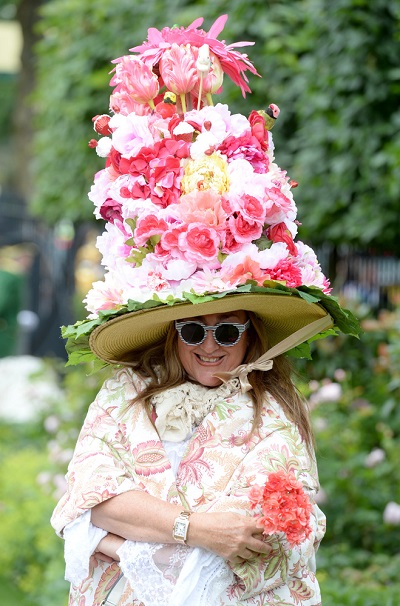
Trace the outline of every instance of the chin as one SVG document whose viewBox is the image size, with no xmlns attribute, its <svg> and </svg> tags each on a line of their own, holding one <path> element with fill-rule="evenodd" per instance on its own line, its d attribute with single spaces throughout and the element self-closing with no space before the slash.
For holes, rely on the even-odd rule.
<svg viewBox="0 0 400 606">
<path fill-rule="evenodd" d="M 211 387 L 216 387 L 222 384 L 222 382 L 220 379 L 211 377 L 211 378 L 208 379 L 208 381 L 204 381 L 203 384 L 204 386 Z"/>
<path fill-rule="evenodd" d="M 211 375 L 197 375 L 199 376 L 190 377 L 191 379 L 200 384 L 206 387 L 216 387 L 222 384 L 222 382 L 220 378 L 214 377 Z"/>
</svg>

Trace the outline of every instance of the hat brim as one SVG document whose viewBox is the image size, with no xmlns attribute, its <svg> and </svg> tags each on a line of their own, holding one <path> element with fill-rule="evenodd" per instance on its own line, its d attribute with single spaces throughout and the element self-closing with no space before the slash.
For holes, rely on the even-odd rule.
<svg viewBox="0 0 400 606">
<path fill-rule="evenodd" d="M 283 294 L 243 293 L 227 295 L 219 299 L 197 303 L 184 302 L 131 312 L 116 317 L 97 327 L 90 336 L 90 348 L 97 357 L 109 363 L 122 363 L 127 354 L 139 351 L 158 342 L 164 338 L 172 321 L 212 314 L 217 314 L 241 310 L 253 312 L 262 319 L 266 327 L 270 348 L 293 333 L 319 319 L 329 315 L 326 309 L 317 303 L 310 303 L 298 296 L 290 296 Z"/>
</svg>

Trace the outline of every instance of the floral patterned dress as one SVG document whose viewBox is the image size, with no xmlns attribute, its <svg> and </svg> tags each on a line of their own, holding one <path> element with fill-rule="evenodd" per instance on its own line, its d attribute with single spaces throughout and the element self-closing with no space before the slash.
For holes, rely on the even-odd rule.
<svg viewBox="0 0 400 606">
<path fill-rule="evenodd" d="M 52 519 L 53 528 L 61 535 L 64 527 L 104 500 L 131 490 L 143 490 L 154 496 L 198 512 L 234 512 L 250 516 L 249 490 L 255 484 L 262 485 L 271 471 L 293 472 L 302 483 L 313 504 L 311 523 L 313 531 L 302 544 L 291 548 L 279 535 L 270 537 L 271 553 L 232 566 L 235 579 L 220 598 L 220 606 L 259 606 L 269 604 L 277 606 L 319 606 L 321 602 L 319 587 L 314 573 L 315 553 L 325 532 L 325 518 L 314 501 L 319 487 L 315 460 L 309 455 L 296 427 L 287 419 L 278 403 L 270 396 L 266 397 L 260 431 L 244 444 L 243 439 L 251 430 L 253 409 L 250 397 L 238 391 L 216 390 L 212 406 L 198 425 L 188 441 L 175 477 L 157 430 L 140 404 L 129 406 L 129 402 L 144 388 L 144 382 L 130 369 L 120 369 L 106 382 L 88 412 L 67 474 L 68 490 L 55 509 Z M 99 606 L 122 571 L 117 563 L 109 564 L 92 557 L 88 577 L 78 586 L 71 586 L 69 606 Z M 118 606 L 143 606 L 128 582 Z M 167 390 L 165 398 L 174 400 L 174 390 Z M 183 389 L 175 388 L 177 400 Z M 197 415 L 193 406 L 192 417 Z"/>
</svg>

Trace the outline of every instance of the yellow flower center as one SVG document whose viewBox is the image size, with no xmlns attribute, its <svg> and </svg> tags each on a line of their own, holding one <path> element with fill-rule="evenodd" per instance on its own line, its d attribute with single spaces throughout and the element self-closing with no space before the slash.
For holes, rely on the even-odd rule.
<svg viewBox="0 0 400 606">
<path fill-rule="evenodd" d="M 212 189 L 220 194 L 229 191 L 228 162 L 217 153 L 213 153 L 198 160 L 189 160 L 185 168 L 183 177 L 181 183 L 181 190 L 184 195 L 196 190 L 201 191 Z"/>
</svg>

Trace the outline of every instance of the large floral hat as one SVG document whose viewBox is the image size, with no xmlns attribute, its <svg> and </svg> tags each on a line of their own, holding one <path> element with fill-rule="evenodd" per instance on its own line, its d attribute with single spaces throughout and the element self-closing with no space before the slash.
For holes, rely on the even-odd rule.
<svg viewBox="0 0 400 606">
<path fill-rule="evenodd" d="M 235 49 L 253 43 L 243 42 L 228 45 L 217 39 L 227 20 L 226 14 L 218 19 L 207 33 L 200 28 L 204 19 L 197 19 L 188 27 L 149 29 L 147 41 L 116 60 L 111 81 L 110 113 L 94 117 L 94 128 L 99 137 L 88 144 L 105 160 L 105 167 L 96 174 L 89 196 L 95 207 L 95 216 L 105 221 L 105 230 L 97 241 L 105 269 L 104 279 L 94 283 L 85 300 L 89 314 L 87 319 L 63 329 L 71 364 L 90 359 L 94 356 L 110 363 L 120 363 L 129 353 L 142 349 L 164 337 L 171 321 L 195 316 L 243 309 L 257 313 L 266 324 L 271 346 L 281 343 L 279 353 L 295 348 L 304 352 L 304 343 L 313 338 L 341 331 L 357 335 L 359 325 L 350 312 L 342 309 L 330 292 L 330 287 L 313 250 L 296 238 L 298 227 L 297 210 L 292 191 L 296 185 L 275 162 L 271 129 L 279 114 L 279 108 L 272 103 L 265 111 L 252 111 L 248 116 L 231 113 L 227 105 L 213 102 L 226 74 L 241 90 L 244 97 L 249 91 L 247 72 L 258 75 L 247 55 Z"/>
</svg>

